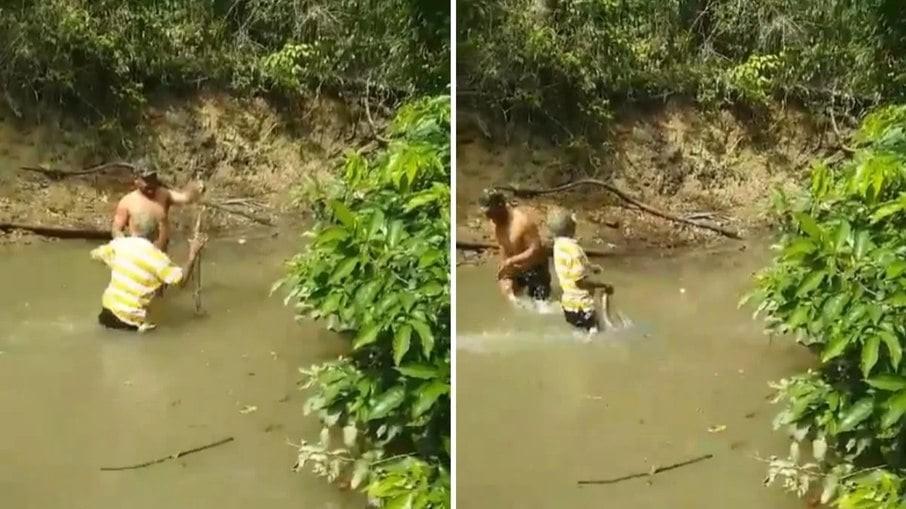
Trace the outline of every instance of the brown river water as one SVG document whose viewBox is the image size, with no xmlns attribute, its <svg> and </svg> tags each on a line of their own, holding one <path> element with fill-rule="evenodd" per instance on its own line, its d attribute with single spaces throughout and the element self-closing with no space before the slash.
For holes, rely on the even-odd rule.
<svg viewBox="0 0 906 509">
<path fill-rule="evenodd" d="M 298 368 L 335 357 L 343 351 L 344 343 L 324 330 L 322 324 L 296 323 L 278 296 L 267 297 L 271 284 L 282 275 L 282 263 L 297 244 L 287 239 L 244 244 L 212 241 L 204 253 L 204 317 L 194 317 L 191 290 L 170 290 L 154 311 L 160 329 L 144 335 L 103 330 L 96 322 L 102 292 L 110 276 L 105 266 L 89 259 L 90 243 L 73 241 L 22 246 L 0 246 L 0 438 L 0 507 L 14 509 L 303 508 L 363 508 L 363 498 L 340 490 L 307 473 L 291 473 L 296 451 L 286 442 L 318 438 L 319 422 L 302 414 L 303 393 L 297 391 Z M 172 461 L 130 471 L 102 472 L 99 467 L 133 465 L 232 436 L 235 441 Z M 176 262 L 184 260 L 185 248 L 177 245 Z M 247 406 L 256 406 L 257 412 L 239 413 Z"/>
<path fill-rule="evenodd" d="M 459 267 L 457 274 L 457 495 L 459 508 L 577 508 L 802 509 L 806 503 L 776 487 L 763 487 L 766 466 L 754 457 L 785 456 L 789 443 L 781 433 L 772 431 L 771 420 L 778 409 L 765 399 L 772 393 L 767 383 L 808 367 L 811 356 L 787 339 L 769 339 L 751 317 L 751 310 L 737 310 L 737 301 L 751 283 L 751 275 L 770 258 L 766 247 L 728 254 L 689 254 L 673 258 L 642 258 L 607 260 L 603 264 L 607 278 L 616 285 L 615 306 L 636 322 L 633 328 L 604 335 L 587 345 L 576 340 L 560 315 L 540 315 L 510 308 L 496 292 L 493 265 Z M 714 458 L 654 476 L 606 485 L 579 486 L 576 481 L 615 478 L 709 454 Z"/>
</svg>

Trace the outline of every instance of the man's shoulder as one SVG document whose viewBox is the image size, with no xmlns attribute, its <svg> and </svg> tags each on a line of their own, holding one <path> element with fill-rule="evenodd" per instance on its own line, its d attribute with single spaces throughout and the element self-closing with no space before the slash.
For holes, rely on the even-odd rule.
<svg viewBox="0 0 906 509">
<path fill-rule="evenodd" d="M 512 213 L 513 225 L 519 227 L 524 228 L 537 227 L 538 222 L 537 213 L 533 208 L 522 206 L 512 208 Z"/>
</svg>

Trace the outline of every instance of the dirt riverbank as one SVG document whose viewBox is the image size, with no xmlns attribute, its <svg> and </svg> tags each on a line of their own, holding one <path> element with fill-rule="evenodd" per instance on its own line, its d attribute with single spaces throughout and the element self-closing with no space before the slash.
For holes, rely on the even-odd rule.
<svg viewBox="0 0 906 509">
<path fill-rule="evenodd" d="M 770 202 L 772 189 L 793 190 L 805 180 L 812 160 L 831 155 L 837 138 L 823 120 L 811 118 L 795 109 L 774 109 L 768 116 L 757 119 L 733 110 L 706 111 L 683 101 L 669 101 L 655 108 L 628 108 L 617 115 L 608 144 L 602 151 L 556 146 L 541 137 L 510 128 L 505 135 L 471 112 L 460 113 L 457 146 L 457 239 L 490 243 L 492 233 L 477 207 L 477 197 L 485 187 L 549 188 L 584 178 L 596 178 L 610 183 L 646 204 L 670 213 L 716 224 L 750 239 L 763 235 L 771 229 Z M 618 252 L 663 251 L 678 247 L 707 246 L 727 242 L 727 238 L 708 230 L 680 225 L 639 210 L 602 188 L 584 187 L 575 190 L 532 198 L 512 199 L 513 204 L 532 208 L 542 221 L 549 207 L 559 205 L 574 209 L 579 219 L 578 235 L 583 244 L 590 248 Z M 475 251 L 460 251 L 459 263 L 475 259 Z"/>
<path fill-rule="evenodd" d="M 194 178 L 204 179 L 207 189 L 205 199 L 216 207 L 208 209 L 208 229 L 228 234 L 301 221 L 307 213 L 306 203 L 297 199 L 297 190 L 310 179 L 330 179 L 340 156 L 347 149 L 365 145 L 369 131 L 359 114 L 338 101 L 321 100 L 314 104 L 292 106 L 271 104 L 262 98 L 242 100 L 219 94 L 202 94 L 192 98 L 161 100 L 147 108 L 140 135 L 117 149 L 101 148 L 95 131 L 68 118 L 46 119 L 39 123 L 25 123 L 9 113 L 0 112 L 0 222 L 72 228 L 108 229 L 117 200 L 132 187 L 128 169 L 114 167 L 103 171 L 60 178 L 23 167 L 77 172 L 98 165 L 117 161 L 156 168 L 166 184 L 178 188 Z M 194 219 L 194 211 L 173 209 L 172 220 L 177 230 L 189 230 Z M 35 237 L 15 231 L 0 232 L 0 242 L 31 242 Z"/>
</svg>

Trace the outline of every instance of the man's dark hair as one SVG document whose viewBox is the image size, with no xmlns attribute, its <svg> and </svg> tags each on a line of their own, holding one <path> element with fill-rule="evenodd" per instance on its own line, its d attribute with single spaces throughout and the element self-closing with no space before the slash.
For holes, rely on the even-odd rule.
<svg viewBox="0 0 906 509">
<path fill-rule="evenodd" d="M 506 199 L 503 193 L 498 190 L 492 188 L 484 189 L 478 201 L 480 207 L 485 210 L 503 207 L 506 205 Z"/>
<path fill-rule="evenodd" d="M 141 169 L 136 172 L 136 178 L 140 178 L 149 184 L 157 185 L 161 184 L 156 171 L 149 169 Z"/>
</svg>

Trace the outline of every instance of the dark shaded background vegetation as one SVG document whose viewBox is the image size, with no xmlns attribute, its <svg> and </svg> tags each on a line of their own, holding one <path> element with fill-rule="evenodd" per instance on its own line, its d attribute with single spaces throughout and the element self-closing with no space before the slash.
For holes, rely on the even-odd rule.
<svg viewBox="0 0 906 509">
<path fill-rule="evenodd" d="M 499 118 L 542 126 L 563 139 L 579 134 L 601 134 L 619 103 L 648 102 L 672 96 L 688 97 L 703 105 L 732 105 L 760 109 L 775 101 L 794 102 L 819 115 L 833 107 L 838 113 L 857 114 L 873 104 L 902 99 L 906 93 L 906 4 L 900 0 L 769 0 L 754 2 L 729 0 L 479 0 L 460 3 L 458 11 L 458 90 L 463 104 L 494 113 Z"/>
<path fill-rule="evenodd" d="M 91 119 L 113 122 L 132 121 L 154 94 L 190 92 L 206 87 L 241 94 L 271 94 L 284 99 L 327 92 L 337 95 L 360 96 L 369 91 L 396 100 L 410 96 L 443 92 L 449 82 L 449 3 L 438 0 L 338 1 L 308 0 L 58 0 L 24 1 L 0 0 L 0 99 L 20 115 L 33 114 L 54 106 Z"/>
</svg>

